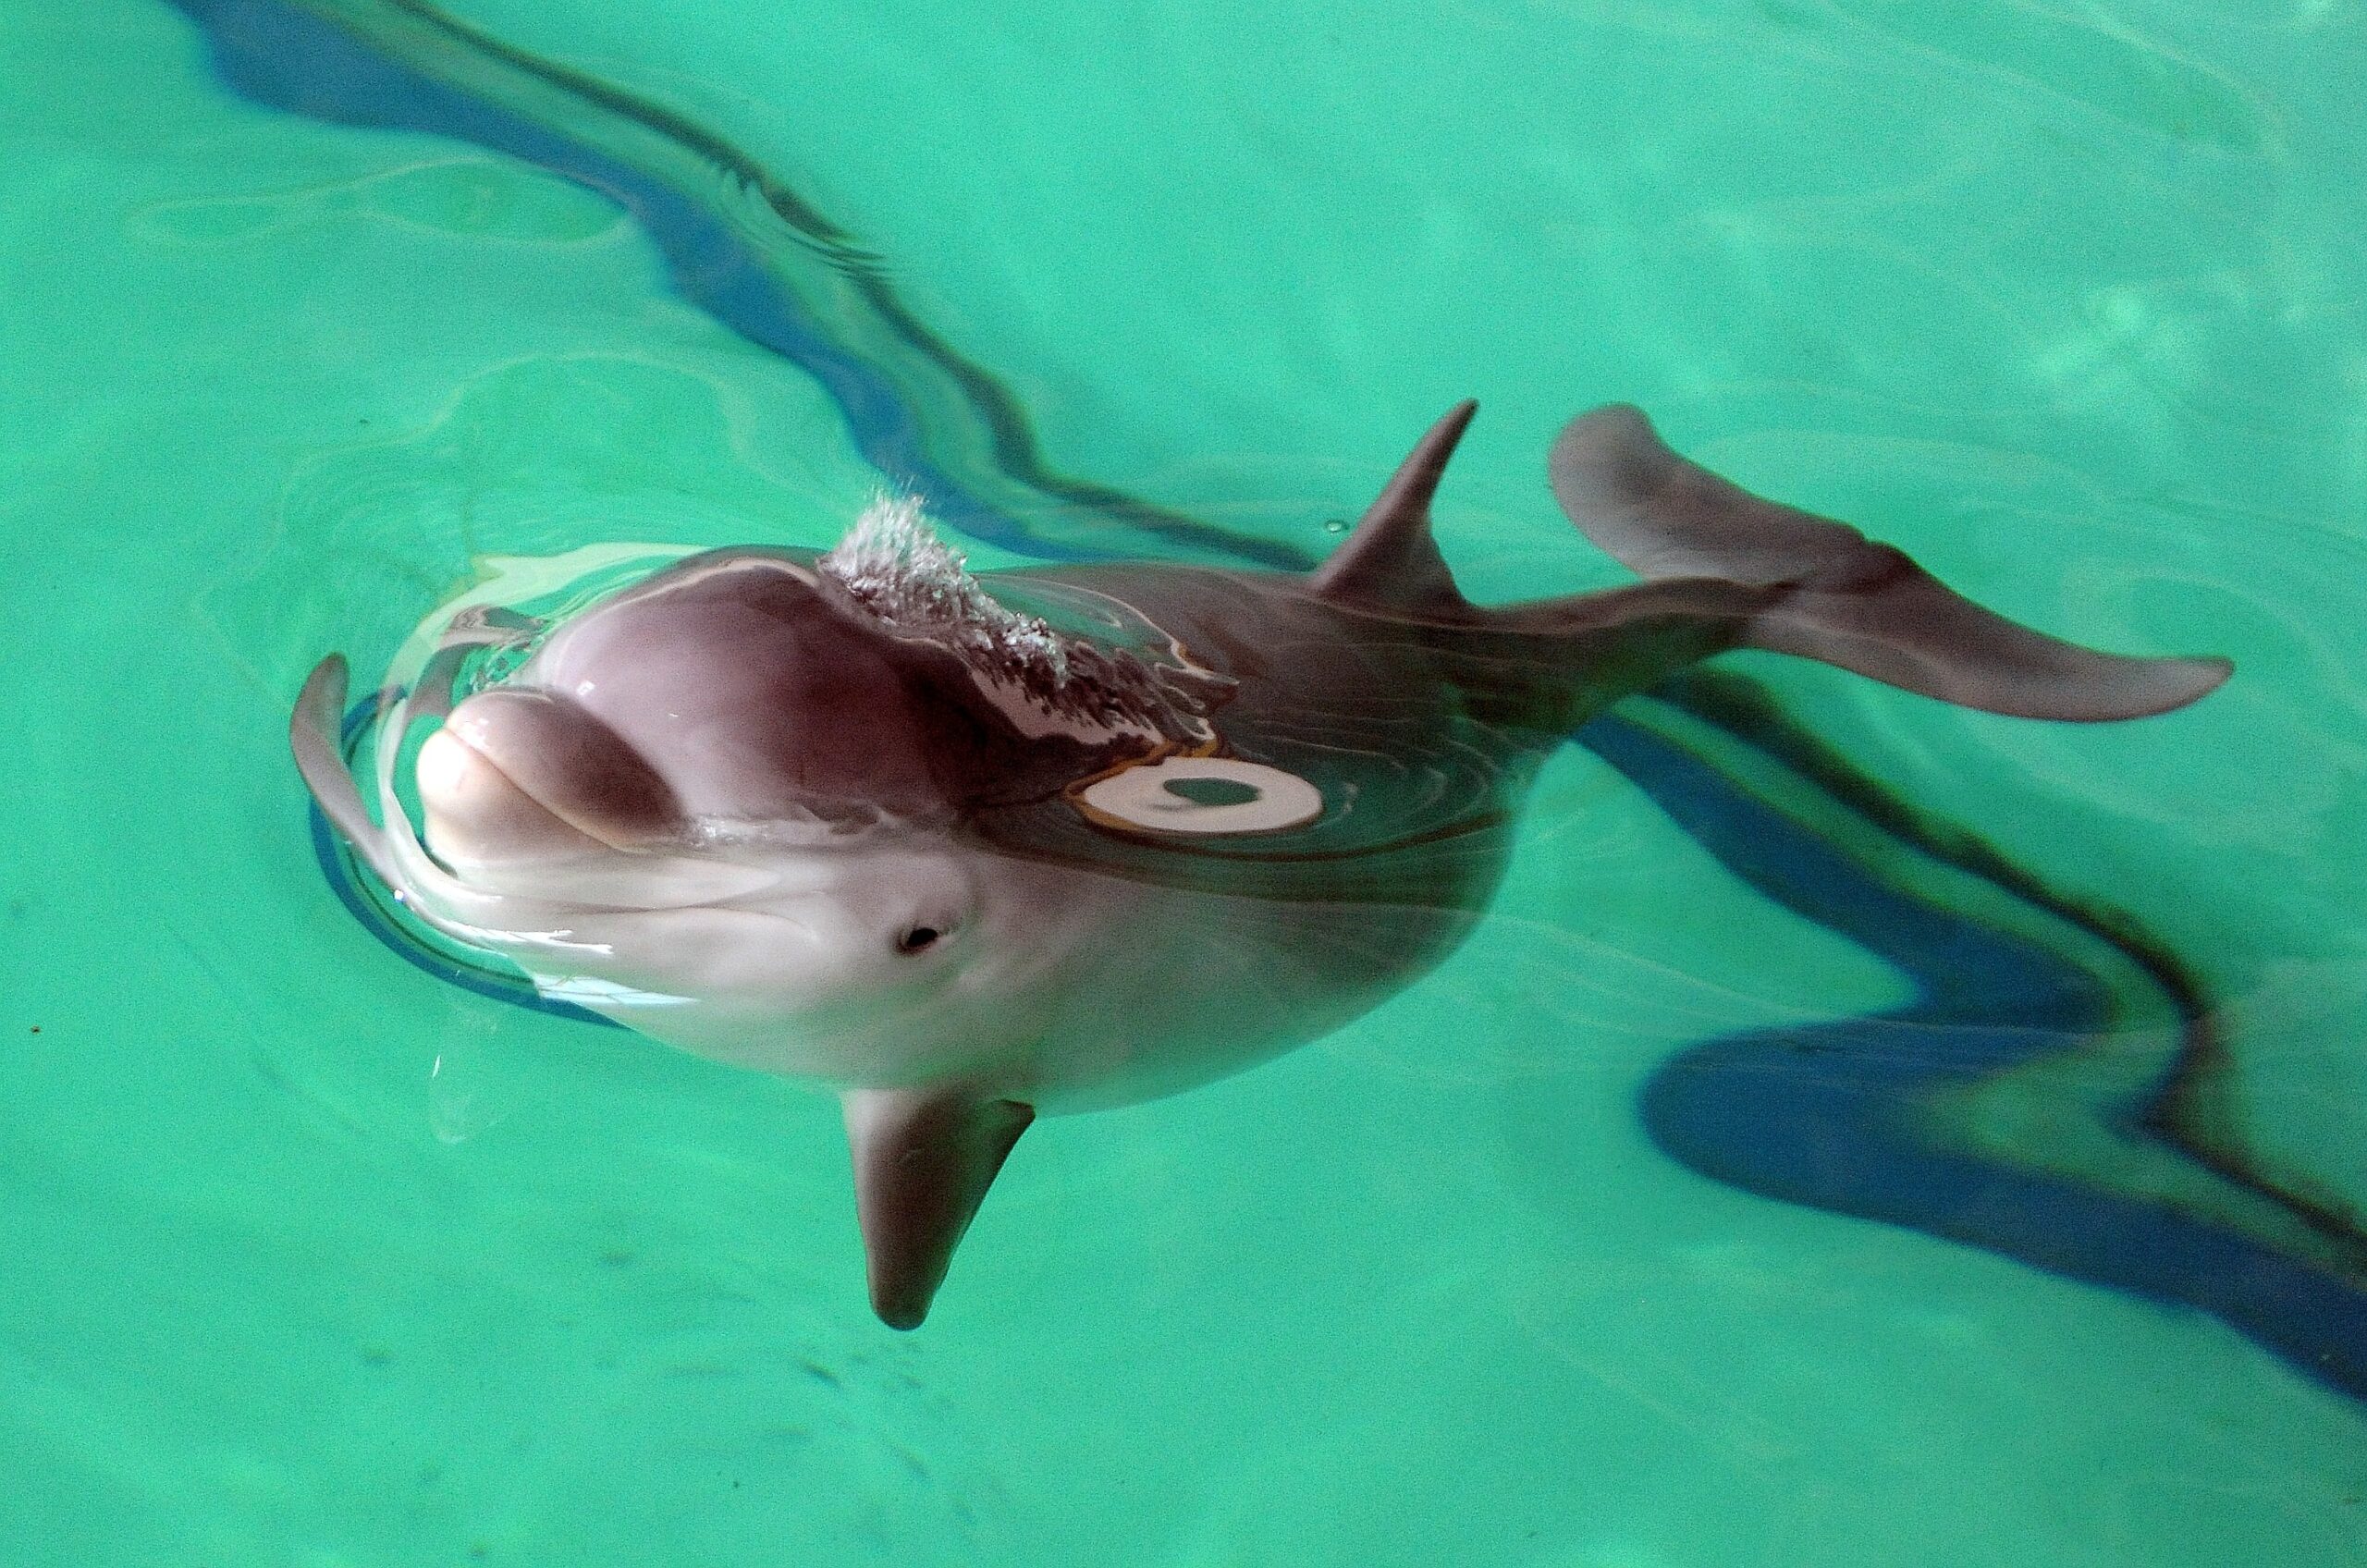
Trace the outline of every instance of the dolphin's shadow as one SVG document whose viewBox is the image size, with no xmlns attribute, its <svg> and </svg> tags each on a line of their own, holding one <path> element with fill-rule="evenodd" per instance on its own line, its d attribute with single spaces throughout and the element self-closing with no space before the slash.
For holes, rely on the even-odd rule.
<svg viewBox="0 0 2367 1568">
<path fill-rule="evenodd" d="M 1639 1096 L 1641 1120 L 1658 1147 L 1699 1173 L 1771 1197 L 1909 1227 L 1997 1252 L 2051 1272 L 2211 1313 L 2320 1382 L 2367 1400 L 2367 1239 L 2343 1216 L 2276 1187 L 2217 1143 L 2196 1112 L 2195 1084 L 2220 1050 L 2210 1013 L 2194 982 L 2125 915 L 2080 908 L 1963 832 L 1917 814 L 1790 720 L 1753 681 L 1697 670 L 1588 725 L 1576 739 L 1644 790 L 1689 836 L 1769 900 L 1857 942 L 1908 976 L 1919 994 L 1907 1006 L 1870 1015 L 1735 1034 L 1685 1049 L 1654 1071 Z"/>
</svg>

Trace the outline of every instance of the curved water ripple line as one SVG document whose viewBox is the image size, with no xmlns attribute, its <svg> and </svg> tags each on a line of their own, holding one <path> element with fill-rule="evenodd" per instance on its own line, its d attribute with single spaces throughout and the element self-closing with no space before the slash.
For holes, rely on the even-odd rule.
<svg viewBox="0 0 2367 1568">
<path fill-rule="evenodd" d="M 447 135 L 534 164 L 614 200 L 638 221 L 667 260 L 675 287 L 716 321 L 810 374 L 842 411 L 858 451 L 881 472 L 926 496 L 938 521 L 973 537 L 1044 559 L 1093 560 L 1160 550 L 1206 554 L 1290 570 L 1313 564 L 1291 545 L 1240 536 L 1104 485 L 1056 472 L 1043 459 L 1022 405 L 993 375 L 963 357 L 911 312 L 877 262 L 826 216 L 754 162 L 681 115 L 620 89 L 516 49 L 417 0 L 337 0 L 311 6 L 288 0 L 168 0 L 201 26 L 223 80 L 251 101 L 321 120 Z M 1125 548 L 1106 542 L 1113 523 L 1133 535 Z"/>
<path fill-rule="evenodd" d="M 2214 1044 L 2195 989 L 2150 942 L 2047 893 L 2030 876 L 1927 823 L 1792 726 L 1747 680 L 1697 676 L 1659 693 L 1671 710 L 1700 722 L 1681 737 L 1630 711 L 1596 719 L 1576 739 L 1626 775 L 1734 873 L 1764 894 L 1900 965 L 1924 994 L 1895 1012 L 1721 1038 L 1681 1053 L 1654 1073 L 1639 1109 L 1659 1146 L 1699 1171 L 1771 1196 L 1897 1224 L 1985 1248 L 2050 1271 L 2211 1313 L 2324 1385 L 2367 1400 L 2367 1241 L 2337 1217 L 2280 1192 L 2185 1128 L 2180 1107 Z M 440 132 L 530 161 L 614 198 L 639 220 L 666 254 L 678 288 L 718 321 L 806 369 L 836 400 L 866 459 L 924 490 L 952 527 L 1037 558 L 1075 559 L 1139 553 L 1144 543 L 1263 567 L 1304 568 L 1300 551 L 1223 530 L 1046 468 L 1015 398 L 916 320 L 851 239 L 747 158 L 679 116 L 498 42 L 414 0 L 171 0 L 203 27 L 225 80 L 261 103 L 324 119 Z M 2083 1180 L 1947 1138 L 1944 1118 L 1918 1115 L 1941 1095 L 2109 1036 L 2111 983 L 2078 958 L 1901 889 L 1879 869 L 1897 851 L 1933 856 L 2118 949 L 2180 1025 L 2175 1059 L 2142 1102 L 2104 1111 L 2117 1136 L 2145 1138 L 2322 1238 L 2339 1262 L 2298 1256 L 2240 1224 L 2194 1215 L 2092 1171 Z M 315 812 L 314 839 L 325 872 L 350 910 L 408 961 L 474 991 L 562 1016 L 590 1016 L 535 995 L 529 984 L 434 949 L 374 898 Z M 1815 832 L 1747 783 L 1747 755 L 1792 769 L 1793 786 L 1856 813 L 1865 840 L 1853 849 Z M 771 249 L 723 212 L 736 191 L 772 215 Z M 655 139 L 659 152 L 636 163 L 591 141 L 619 129 Z M 562 130 L 515 106 L 531 101 L 572 122 Z M 671 151 L 676 178 L 652 166 Z M 824 289 L 823 310 L 799 289 Z"/>
<path fill-rule="evenodd" d="M 399 905 L 378 882 L 361 869 L 350 849 L 315 805 L 310 812 L 310 836 L 317 864 L 337 899 L 362 927 L 407 962 L 439 980 L 488 998 L 561 1019 L 617 1029 L 625 1027 L 607 1017 L 558 998 L 546 997 L 517 969 L 484 961 L 399 913 Z M 352 704 L 342 720 L 341 738 L 350 765 L 381 714 L 381 700 L 375 692 Z"/>
</svg>

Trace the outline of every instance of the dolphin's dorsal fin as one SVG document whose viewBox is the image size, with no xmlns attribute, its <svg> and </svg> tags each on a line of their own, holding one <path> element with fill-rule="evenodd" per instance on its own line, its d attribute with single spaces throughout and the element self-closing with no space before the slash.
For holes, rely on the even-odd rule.
<svg viewBox="0 0 2367 1568">
<path fill-rule="evenodd" d="M 866 1251 L 871 1302 L 882 1321 L 901 1330 L 921 1324 L 960 1241 L 1010 1151 L 1035 1116 L 1031 1106 L 945 1088 L 853 1090 L 843 1097 L 844 1120 L 853 1158 L 858 1216 Z"/>
<path fill-rule="evenodd" d="M 1449 410 L 1419 440 L 1358 523 L 1351 537 L 1313 573 L 1309 583 L 1318 596 L 1337 601 L 1408 610 L 1459 610 L 1468 608 L 1432 538 L 1429 504 L 1448 461 L 1477 409 L 1476 401 L 1466 400 Z"/>
</svg>

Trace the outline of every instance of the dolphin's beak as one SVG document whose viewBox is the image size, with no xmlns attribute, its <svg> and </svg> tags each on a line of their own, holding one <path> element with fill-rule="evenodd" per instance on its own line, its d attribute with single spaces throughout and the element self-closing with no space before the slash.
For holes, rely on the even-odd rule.
<svg viewBox="0 0 2367 1568">
<path fill-rule="evenodd" d="M 684 825 L 668 788 L 625 742 L 576 704 L 533 688 L 497 688 L 468 697 L 420 746 L 412 775 L 423 810 L 423 839 L 428 851 L 472 891 L 562 905 L 652 910 L 716 903 L 771 888 L 779 881 L 775 870 L 681 852 Z"/>
<path fill-rule="evenodd" d="M 488 865 L 569 859 L 643 847 L 670 838 L 681 825 L 673 793 L 636 752 L 583 706 L 552 692 L 504 687 L 474 694 L 455 706 L 443 728 L 423 741 L 415 770 L 429 845 L 447 864 Z"/>
<path fill-rule="evenodd" d="M 415 781 L 424 813 L 423 832 L 428 846 L 438 858 L 456 867 L 487 867 L 595 856 L 607 847 L 565 822 L 529 795 L 483 752 L 448 725 L 427 737 L 416 758 Z"/>
</svg>

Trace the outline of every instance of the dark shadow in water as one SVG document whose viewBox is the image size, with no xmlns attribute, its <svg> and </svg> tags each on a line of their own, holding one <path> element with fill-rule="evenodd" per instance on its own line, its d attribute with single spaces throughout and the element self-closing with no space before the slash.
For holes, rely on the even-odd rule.
<svg viewBox="0 0 2367 1568">
<path fill-rule="evenodd" d="M 444 134 L 537 165 L 612 199 L 632 214 L 662 252 L 681 294 L 724 325 L 812 374 L 843 412 L 858 451 L 881 472 L 927 496 L 934 516 L 963 533 L 1045 559 L 1079 560 L 1166 549 L 1206 552 L 1287 570 L 1313 564 L 1302 552 L 1274 542 L 1233 535 L 1200 520 L 1052 470 L 1043 459 L 1022 405 L 996 378 L 958 353 L 909 311 L 877 262 L 813 206 L 746 156 L 678 114 L 618 88 L 518 50 L 417 0 L 370 0 L 313 11 L 277 0 L 169 0 L 202 27 L 223 80 L 251 101 L 325 121 Z M 672 156 L 637 162 L 602 141 L 657 147 Z M 544 106 L 548 122 L 493 95 L 504 91 Z M 1106 542 L 1113 525 L 1132 537 L 1115 550 Z M 415 48 L 415 60 L 387 51 L 399 42 Z"/>
<path fill-rule="evenodd" d="M 1697 673 L 1656 693 L 1723 740 L 1681 739 L 1632 711 L 1599 718 L 1577 738 L 1642 789 L 1736 875 L 1773 900 L 1858 942 L 1914 979 L 1919 999 L 1893 1012 L 1726 1037 L 1684 1051 L 1653 1075 L 1640 1109 L 1659 1146 L 1694 1169 L 1766 1195 L 1902 1225 L 1981 1246 L 2056 1273 L 2213 1313 L 2324 1384 L 2367 1400 L 2367 1240 L 2341 1216 L 2280 1191 L 2205 1134 L 2194 1108 L 2221 1051 L 2198 989 L 2165 951 L 2125 919 L 2077 907 L 1968 836 L 1916 813 L 1792 723 L 1749 681 Z M 224 80 L 254 101 L 325 120 L 442 133 L 532 162 L 614 199 L 644 225 L 693 303 L 816 377 L 843 412 L 859 450 L 882 472 L 922 489 L 949 526 L 1038 558 L 1077 559 L 1159 553 L 1282 570 L 1310 564 L 1291 546 L 1247 537 L 1048 469 L 1016 398 L 910 313 L 874 259 L 778 178 L 683 116 L 595 80 L 525 54 L 414 0 L 343 0 L 313 11 L 276 0 L 171 0 L 204 29 Z M 2072 1175 L 1949 1140 L 1933 1099 L 2049 1057 L 2087 1051 L 2111 1032 L 2109 983 L 2076 956 L 1907 892 L 1878 874 L 1884 844 L 1944 862 L 2118 949 L 2165 998 L 2181 1035 L 2163 1074 L 2140 1095 L 2096 1109 L 2113 1137 L 2165 1151 L 2260 1204 L 2305 1244 L 2280 1245 L 2265 1230 L 2168 1201 L 2106 1169 Z M 539 997 L 521 979 L 431 944 L 376 898 L 315 817 L 323 866 L 349 908 L 411 962 L 478 992 L 566 1015 L 591 1016 Z M 1846 809 L 1868 840 L 1852 848 L 1816 835 L 1718 762 L 1728 744 L 1785 768 L 1795 784 Z M 753 193 L 773 221 L 755 231 L 727 220 L 726 204 Z"/>
<path fill-rule="evenodd" d="M 2300 1201 L 2232 1162 L 2181 1126 L 2182 1086 L 2219 1048 L 2192 982 L 2133 922 L 2075 906 L 1973 838 L 1910 809 L 1784 716 L 1753 682 L 1695 671 L 1654 694 L 1715 727 L 1720 741 L 1696 750 L 1622 713 L 1597 718 L 1576 739 L 1641 787 L 1693 839 L 1768 899 L 1854 941 L 1903 972 L 1921 993 L 1912 1004 L 1887 1013 L 1729 1035 L 1684 1051 L 1656 1071 L 1641 1096 L 1644 1122 L 1658 1146 L 1696 1170 L 1767 1195 L 1901 1225 L 1990 1249 L 2056 1273 L 2209 1312 L 2335 1389 L 2367 1398 L 2367 1241 L 2336 1214 Z M 2116 1190 L 2110 1168 L 2070 1176 L 1973 1145 L 1931 1112 L 1935 1097 L 2036 1062 L 2099 1048 L 2115 1031 L 2110 984 L 2078 957 L 1907 892 L 1879 872 L 1902 849 L 1949 864 L 2117 949 L 2162 994 L 2177 1020 L 2177 1039 L 2161 1072 L 2135 1093 L 2087 1108 L 2122 1145 L 2150 1141 L 2271 1207 L 2318 1243 L 2303 1257 L 2223 1213 L 2199 1214 L 2139 1189 Z M 1757 750 L 1854 814 L 1867 841 L 1854 846 L 1814 833 L 1715 765 L 1724 745 Z"/>
</svg>

